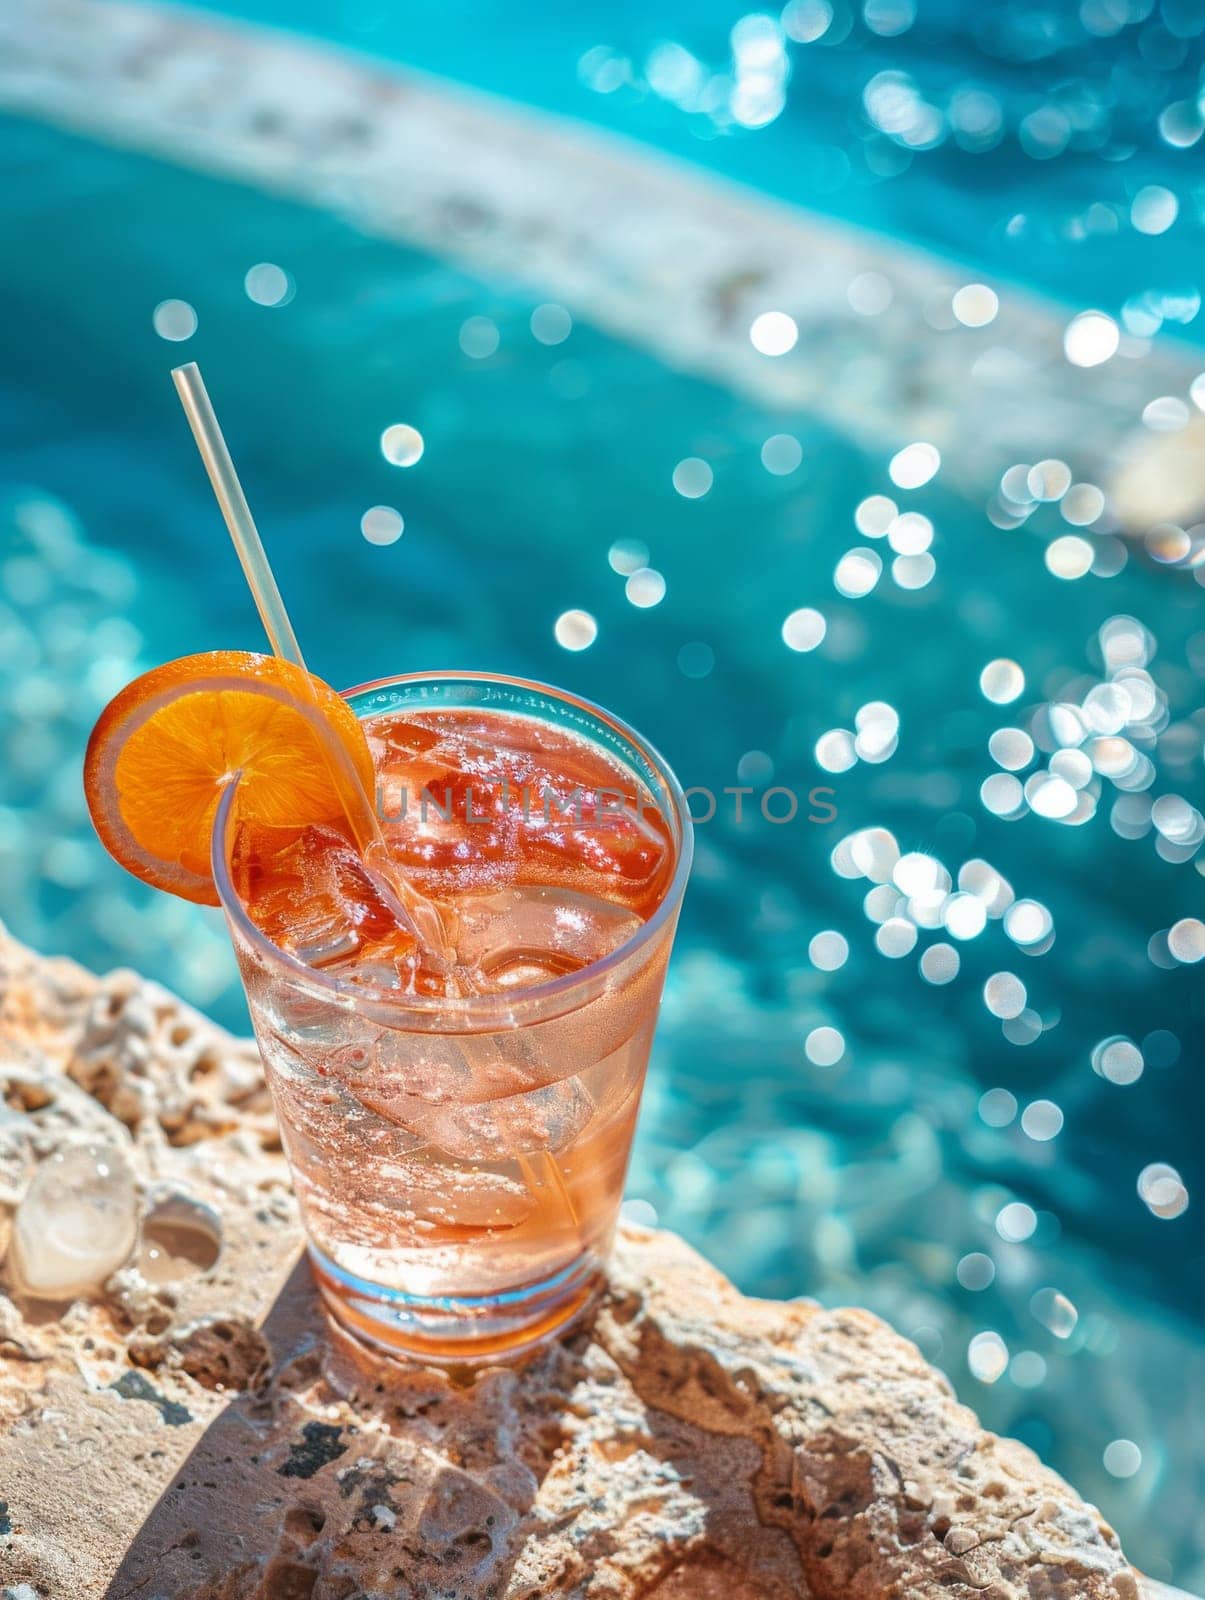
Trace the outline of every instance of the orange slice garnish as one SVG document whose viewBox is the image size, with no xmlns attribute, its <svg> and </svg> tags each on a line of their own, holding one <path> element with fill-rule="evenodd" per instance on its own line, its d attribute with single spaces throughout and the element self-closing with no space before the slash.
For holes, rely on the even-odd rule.
<svg viewBox="0 0 1205 1600">
<path fill-rule="evenodd" d="M 333 739 L 340 743 L 367 795 L 373 794 L 373 761 L 356 715 L 336 691 L 294 664 L 269 656 L 227 649 L 188 656 L 151 670 L 124 688 L 103 711 L 89 740 L 84 767 L 85 794 L 100 841 L 123 867 L 154 886 L 202 904 L 219 903 L 209 863 L 215 812 L 225 787 L 238 775 L 237 815 L 272 827 L 343 821 L 347 817 L 338 774 L 347 764 L 331 757 Z"/>
</svg>

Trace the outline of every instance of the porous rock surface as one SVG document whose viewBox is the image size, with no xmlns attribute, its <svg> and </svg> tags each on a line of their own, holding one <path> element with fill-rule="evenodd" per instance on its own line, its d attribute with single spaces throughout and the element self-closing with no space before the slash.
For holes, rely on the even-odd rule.
<svg viewBox="0 0 1205 1600">
<path fill-rule="evenodd" d="M 38 1160 L 84 1133 L 127 1145 L 146 1200 L 171 1191 L 214 1208 L 225 1241 L 216 1265 L 156 1286 L 133 1262 L 69 1307 L 23 1299 L 11 1275 L 0 1277 L 0 1585 L 21 1600 L 487 1600 L 561 1596 L 595 1600 L 924 1600 L 1137 1600 L 1140 1590 L 1111 1529 L 1025 1447 L 986 1433 L 914 1347 L 866 1312 L 748 1300 L 672 1234 L 624 1229 L 606 1289 L 589 1322 L 519 1370 L 495 1368 L 459 1382 L 435 1371 L 364 1363 L 326 1329 L 299 1248 L 294 1208 L 255 1054 L 158 988 L 124 972 L 98 980 L 70 963 L 39 959 L 0 932 L 0 1212 L 10 1213 Z"/>
</svg>

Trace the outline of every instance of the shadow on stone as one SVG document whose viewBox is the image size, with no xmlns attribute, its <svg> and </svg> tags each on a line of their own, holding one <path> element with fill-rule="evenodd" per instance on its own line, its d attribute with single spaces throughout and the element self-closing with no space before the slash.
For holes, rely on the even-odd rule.
<svg viewBox="0 0 1205 1600">
<path fill-rule="evenodd" d="M 493 1368 L 474 1379 L 380 1360 L 353 1347 L 326 1322 L 304 1255 L 297 1262 L 259 1330 L 211 1324 L 138 1347 L 135 1359 L 149 1368 L 165 1362 L 213 1388 L 241 1388 L 206 1429 L 138 1530 L 105 1592 L 105 1600 L 341 1600 L 382 1591 L 403 1600 L 450 1592 L 464 1597 L 505 1593 L 520 1542 L 512 1538 L 565 1440 L 565 1399 L 580 1376 L 578 1351 L 590 1342 L 589 1322 L 519 1370 Z M 139 1370 L 130 1369 L 122 1392 L 152 1399 L 158 1392 Z"/>
<path fill-rule="evenodd" d="M 210 1389 L 230 1388 L 231 1400 L 207 1428 L 133 1538 L 106 1592 L 106 1600 L 154 1600 L 158 1597 L 260 1595 L 282 1600 L 310 1595 L 317 1574 L 291 1575 L 292 1551 L 305 1549 L 305 1529 L 313 1536 L 313 1522 L 293 1518 L 290 1501 L 298 1496 L 286 1475 L 309 1476 L 345 1453 L 347 1446 L 313 1445 L 305 1430 L 317 1426 L 337 1438 L 343 1429 L 300 1421 L 293 1437 L 286 1437 L 281 1426 L 293 1402 L 288 1377 L 304 1369 L 318 1375 L 324 1331 L 321 1311 L 305 1258 L 300 1257 L 259 1330 L 203 1325 L 175 1348 L 176 1365 Z M 154 1366 L 167 1354 L 167 1342 L 133 1352 L 141 1365 Z M 311 1472 L 289 1465 L 301 1460 L 313 1463 Z M 314 1512 L 318 1531 L 324 1518 Z"/>
</svg>

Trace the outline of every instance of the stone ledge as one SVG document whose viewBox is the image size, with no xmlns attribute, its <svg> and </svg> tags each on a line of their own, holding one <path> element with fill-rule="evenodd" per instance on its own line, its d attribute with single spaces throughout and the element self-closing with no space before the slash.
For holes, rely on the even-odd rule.
<svg viewBox="0 0 1205 1600">
<path fill-rule="evenodd" d="M 913 1346 L 866 1312 L 746 1299 L 674 1235 L 623 1229 L 607 1287 L 589 1323 L 520 1370 L 493 1369 L 460 1386 L 441 1373 L 366 1364 L 328 1335 L 299 1247 L 294 1209 L 254 1053 L 155 986 L 123 972 L 98 980 L 66 961 L 43 961 L 0 933 L 0 1210 L 13 1206 L 37 1161 L 83 1134 L 124 1145 L 144 1194 L 178 1191 L 219 1214 L 225 1243 L 216 1267 L 155 1286 L 128 1265 L 70 1307 L 20 1299 L 9 1276 L 0 1299 L 0 1564 L 10 1595 L 119 1600 L 429 1600 L 535 1600 L 535 1596 L 664 1600 L 924 1600 L 1136 1600 L 1141 1591 L 1111 1529 L 1025 1447 L 985 1432 Z"/>
</svg>

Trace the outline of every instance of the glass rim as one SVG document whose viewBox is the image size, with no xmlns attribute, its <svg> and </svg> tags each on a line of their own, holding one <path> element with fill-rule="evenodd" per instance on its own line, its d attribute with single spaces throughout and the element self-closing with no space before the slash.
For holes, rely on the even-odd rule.
<svg viewBox="0 0 1205 1600">
<path fill-rule="evenodd" d="M 397 990 L 355 983 L 310 966 L 276 944 L 254 923 L 235 889 L 230 874 L 230 830 L 237 779 L 226 787 L 216 812 L 211 843 L 211 869 L 222 908 L 243 939 L 266 964 L 328 996 L 333 1004 L 378 1006 L 411 1018 L 430 1018 L 446 1018 L 449 1026 L 441 1031 L 484 1031 L 483 1022 L 499 1029 L 519 1025 L 528 1011 L 537 1012 L 602 980 L 655 940 L 680 903 L 693 856 L 693 824 L 685 794 L 674 772 L 658 751 L 626 722 L 583 696 L 542 682 L 504 673 L 445 670 L 390 675 L 339 692 L 350 703 L 356 696 L 402 686 L 471 683 L 494 684 L 537 693 L 573 707 L 607 726 L 642 757 L 663 785 L 677 826 L 676 855 L 672 876 L 651 917 L 609 954 L 577 970 L 529 987 L 499 994 L 452 997 L 402 994 Z"/>
</svg>

